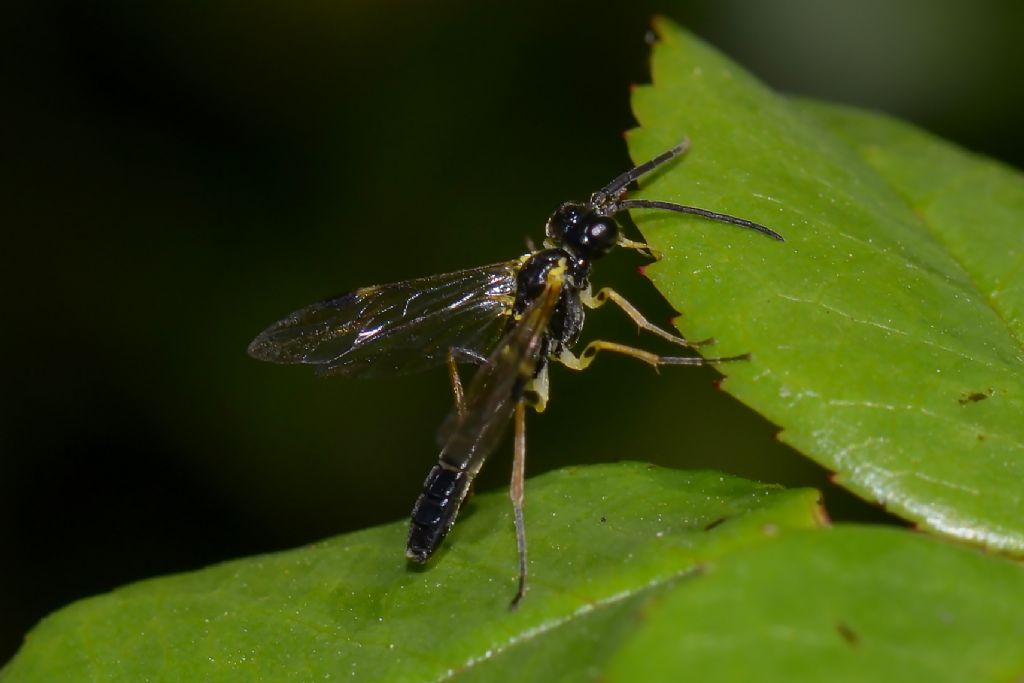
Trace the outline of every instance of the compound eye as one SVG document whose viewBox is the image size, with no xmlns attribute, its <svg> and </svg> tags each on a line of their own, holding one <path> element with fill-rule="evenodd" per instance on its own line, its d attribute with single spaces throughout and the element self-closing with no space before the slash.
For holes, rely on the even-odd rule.
<svg viewBox="0 0 1024 683">
<path fill-rule="evenodd" d="M 591 258 L 605 255 L 617 242 L 620 227 L 613 218 L 605 216 L 595 216 L 588 221 L 585 228 L 585 242 Z"/>
<path fill-rule="evenodd" d="M 572 239 L 573 235 L 578 233 L 579 227 L 589 213 L 588 207 L 579 204 L 565 203 L 548 220 L 545 232 L 548 237 L 560 243 Z"/>
</svg>

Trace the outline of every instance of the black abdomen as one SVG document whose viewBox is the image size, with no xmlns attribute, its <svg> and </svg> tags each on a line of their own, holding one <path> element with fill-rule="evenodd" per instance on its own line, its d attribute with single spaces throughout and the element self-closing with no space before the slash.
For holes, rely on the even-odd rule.
<svg viewBox="0 0 1024 683">
<path fill-rule="evenodd" d="M 444 539 L 454 522 L 462 501 L 465 497 L 469 484 L 466 472 L 447 469 L 439 465 L 435 465 L 425 480 L 423 492 L 417 500 L 411 514 L 411 521 L 406 554 L 409 559 L 419 563 L 425 563 Z"/>
</svg>

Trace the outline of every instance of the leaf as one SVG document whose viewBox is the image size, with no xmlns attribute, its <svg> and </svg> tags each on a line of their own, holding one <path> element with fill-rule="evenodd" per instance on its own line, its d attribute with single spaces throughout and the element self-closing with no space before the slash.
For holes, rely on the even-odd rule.
<svg viewBox="0 0 1024 683">
<path fill-rule="evenodd" d="M 706 565 L 701 575 L 647 601 L 639 611 L 643 619 L 609 665 L 608 681 L 785 681 L 789 683 L 831 681 L 922 681 L 959 683 L 965 681 L 1019 681 L 1024 672 L 1024 615 L 1016 598 L 1024 594 L 1024 570 L 1016 563 L 935 539 L 890 529 L 845 526 L 822 532 L 796 532 L 775 542 L 753 546 Z"/>
<path fill-rule="evenodd" d="M 832 531 L 791 532 L 773 542 L 748 546 L 700 566 L 700 571 L 635 594 L 609 608 L 590 612 L 548 637 L 532 639 L 460 676 L 463 682 L 511 679 L 507 671 L 514 669 L 518 680 L 663 682 L 668 681 L 776 681 L 788 683 L 836 681 L 950 681 L 1017 681 L 1024 673 L 1024 615 L 1010 596 L 1024 595 L 1024 570 L 1015 563 L 923 536 L 878 528 L 838 527 Z"/>
<path fill-rule="evenodd" d="M 647 159 L 688 135 L 693 146 L 685 159 L 650 178 L 640 195 L 704 207 L 761 222 L 785 234 L 785 244 L 753 232 L 667 212 L 635 212 L 635 220 L 661 259 L 646 272 L 681 315 L 679 327 L 688 338 L 717 337 L 711 355 L 752 352 L 752 361 L 722 366 L 726 390 L 784 428 L 780 438 L 836 473 L 838 481 L 860 495 L 930 529 L 1017 554 L 1024 553 L 1024 354 L 1021 347 L 1024 315 L 1024 181 L 1020 174 L 881 116 L 781 98 L 708 47 L 665 20 L 653 56 L 653 85 L 636 89 L 632 103 L 641 127 L 629 137 L 634 160 Z"/>
<path fill-rule="evenodd" d="M 193 573 L 150 580 L 72 605 L 44 620 L 28 637 L 24 648 L 0 675 L 4 683 L 39 681 L 316 680 L 343 676 L 385 681 L 438 681 L 501 658 L 514 669 L 514 653 L 527 643 L 554 638 L 576 624 L 583 624 L 597 641 L 624 626 L 613 617 L 659 586 L 672 584 L 704 562 L 744 547 L 772 541 L 776 536 L 823 523 L 815 491 L 782 489 L 709 472 L 680 472 L 631 463 L 559 470 L 528 481 L 527 519 L 531 553 L 531 588 L 517 612 L 507 609 L 515 587 L 515 548 L 508 499 L 500 493 L 476 497 L 435 561 L 424 570 L 411 569 L 403 559 L 406 521 L 343 536 L 302 549 L 227 563 Z"/>
</svg>

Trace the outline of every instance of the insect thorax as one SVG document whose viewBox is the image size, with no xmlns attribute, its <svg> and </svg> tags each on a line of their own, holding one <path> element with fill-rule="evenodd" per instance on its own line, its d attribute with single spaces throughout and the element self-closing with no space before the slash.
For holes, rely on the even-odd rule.
<svg viewBox="0 0 1024 683">
<path fill-rule="evenodd" d="M 517 273 L 515 301 L 513 308 L 513 320 L 522 314 L 548 287 L 548 274 L 554 268 L 561 265 L 565 267 L 559 300 L 550 320 L 544 342 L 544 356 L 557 355 L 563 347 L 571 347 L 579 338 L 584 322 L 584 309 L 580 299 L 580 292 L 588 286 L 589 263 L 572 255 L 569 251 L 558 247 L 541 250 L 531 255 Z"/>
</svg>

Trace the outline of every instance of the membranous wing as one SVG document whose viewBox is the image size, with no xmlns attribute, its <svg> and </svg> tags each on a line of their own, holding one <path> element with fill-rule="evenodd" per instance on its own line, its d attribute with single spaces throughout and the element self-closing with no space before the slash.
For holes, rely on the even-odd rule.
<svg viewBox="0 0 1024 683">
<path fill-rule="evenodd" d="M 509 422 L 516 403 L 544 360 L 544 341 L 550 321 L 561 294 L 562 282 L 560 278 L 551 278 L 547 287 L 514 324 L 473 378 L 466 391 L 464 414 L 452 413 L 446 422 L 448 435 L 439 458 L 441 463 L 453 469 L 466 471 L 471 478 L 478 472 L 484 461 L 496 447 Z"/>
<path fill-rule="evenodd" d="M 454 523 L 463 502 L 478 471 L 497 445 L 523 392 L 544 361 L 545 341 L 549 325 L 562 289 L 562 279 L 557 276 L 548 278 L 548 284 L 541 294 L 513 324 L 484 365 L 480 367 L 469 386 L 463 412 L 455 411 L 448 419 L 453 426 L 439 457 L 439 463 L 433 468 L 413 509 L 406 551 L 407 558 L 420 563 L 426 562 L 443 540 Z"/>
<path fill-rule="evenodd" d="M 255 358 L 278 363 L 314 365 L 320 375 L 365 376 L 416 372 L 444 362 L 451 348 L 456 347 L 486 357 L 505 327 L 514 297 L 515 279 L 520 260 L 514 260 L 491 265 L 384 285 L 362 288 L 341 296 L 316 303 L 296 311 L 267 328 L 250 345 L 247 352 Z"/>
</svg>

